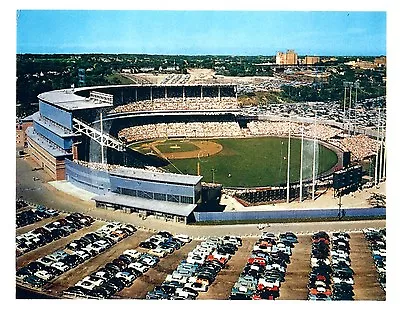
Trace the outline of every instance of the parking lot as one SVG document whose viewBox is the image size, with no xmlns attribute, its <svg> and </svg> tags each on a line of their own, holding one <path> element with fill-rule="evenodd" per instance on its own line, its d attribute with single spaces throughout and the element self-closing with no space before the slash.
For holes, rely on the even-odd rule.
<svg viewBox="0 0 400 317">
<path fill-rule="evenodd" d="M 35 250 L 33 250 L 17 258 L 16 265 L 17 269 L 21 268 L 30 262 L 49 254 L 55 251 L 64 247 L 70 242 L 75 239 L 76 239 L 89 232 L 91 232 L 99 228 L 105 224 L 105 222 L 100 221 L 96 221 L 90 226 L 82 229 L 68 236 L 52 242 L 46 245 Z M 54 219 L 46 219 L 47 221 L 41 224 L 43 225 L 52 221 Z M 39 223 L 36 224 L 40 227 Z"/>
<path fill-rule="evenodd" d="M 45 292 L 53 296 L 62 297 L 65 290 L 98 270 L 106 264 L 117 258 L 127 249 L 136 249 L 143 253 L 150 251 L 138 246 L 144 241 L 149 239 L 154 233 L 140 229 L 105 250 L 61 274 L 43 288 Z M 351 266 L 354 271 L 354 300 L 386 300 L 386 296 L 380 285 L 369 245 L 363 233 L 350 233 L 351 261 Z M 310 235 L 298 235 L 298 241 L 295 245 L 286 271 L 285 282 L 281 284 L 279 300 L 306 300 L 308 292 L 307 286 L 310 270 L 310 259 L 312 240 Z M 121 298 L 144 299 L 147 293 L 151 291 L 158 285 L 162 284 L 168 275 L 174 271 L 181 261 L 187 258 L 189 253 L 199 245 L 201 241 L 193 240 L 167 256 L 160 259 L 159 263 L 134 280 L 133 284 L 125 287 L 111 298 Z M 258 238 L 254 237 L 247 237 L 242 239 L 242 245 L 219 273 L 206 292 L 199 292 L 198 299 L 228 299 L 232 289 L 246 265 L 248 259 Z M 36 260 L 66 247 L 69 243 L 103 227 L 107 222 L 95 220 L 91 225 L 84 227 L 69 235 L 53 241 L 19 256 L 16 260 L 16 266 L 17 270 Z M 17 229 L 17 235 L 39 228 L 67 216 L 69 214 L 60 214 L 59 216 L 47 218 L 27 226 Z"/>
<path fill-rule="evenodd" d="M 62 275 L 52 283 L 51 290 L 51 294 L 60 296 L 62 295 L 62 291 L 72 286 L 80 280 L 98 269 L 103 266 L 109 261 L 119 256 L 124 250 L 129 249 L 135 249 L 143 239 L 144 240 L 152 234 L 144 231 L 137 231 L 131 236 L 125 239 L 122 243 L 118 243 L 106 251 L 93 258 L 71 270 L 67 272 Z"/>
<path fill-rule="evenodd" d="M 120 292 L 117 295 L 123 298 L 144 299 L 146 296 L 147 292 L 152 290 L 155 286 L 160 284 L 164 281 L 166 276 L 174 270 L 181 260 L 185 259 L 187 255 L 199 242 L 194 240 L 178 250 L 164 258 L 162 258 L 158 264 L 153 268 L 152 268 L 136 280 L 131 287 L 125 288 Z M 145 252 L 146 250 L 138 247 L 138 251 Z"/>
<path fill-rule="evenodd" d="M 378 282 L 378 275 L 376 272 L 374 263 L 366 240 L 363 233 L 351 233 L 352 238 L 350 242 L 352 258 L 352 267 L 355 272 L 354 277 L 354 286 L 355 300 L 385 300 L 386 296 L 384 292 L 381 288 Z"/>
<path fill-rule="evenodd" d="M 257 239 L 255 238 L 248 238 L 243 240 L 243 244 L 238 250 L 235 255 L 231 258 L 226 267 L 219 272 L 215 281 L 209 288 L 207 292 L 203 292 L 199 293 L 198 299 L 228 299 L 232 288 L 239 276 L 243 269 L 252 250 L 254 244 Z"/>
<path fill-rule="evenodd" d="M 299 235 L 298 238 L 299 243 L 294 246 L 293 250 L 293 254 L 291 258 L 291 263 L 288 265 L 284 283 L 282 283 L 279 300 L 307 300 L 307 291 L 308 275 L 310 271 L 311 236 L 307 235 Z"/>
</svg>

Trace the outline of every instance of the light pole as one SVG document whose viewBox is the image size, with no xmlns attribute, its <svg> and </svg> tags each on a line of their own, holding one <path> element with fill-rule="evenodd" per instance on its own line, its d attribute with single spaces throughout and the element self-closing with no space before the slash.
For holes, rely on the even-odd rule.
<svg viewBox="0 0 400 317">
<path fill-rule="evenodd" d="M 314 136 L 313 149 L 313 160 L 312 179 L 313 177 L 312 184 L 312 200 L 316 199 L 315 198 L 315 190 L 316 166 L 315 167 L 316 163 L 316 120 L 317 114 L 315 111 L 314 126 L 314 133 L 313 138 Z"/>
<path fill-rule="evenodd" d="M 302 131 L 301 142 L 301 150 L 300 167 L 300 194 L 299 201 L 302 202 L 303 186 L 303 158 L 304 140 L 304 122 L 302 122 L 301 133 Z"/>
<path fill-rule="evenodd" d="M 350 136 L 350 128 L 351 112 L 351 104 L 352 100 L 351 95 L 353 84 L 353 82 L 349 82 L 349 101 L 348 118 L 348 133 Z"/>
<path fill-rule="evenodd" d="M 217 171 L 213 168 L 211 169 L 212 175 L 212 183 L 215 183 L 215 171 Z"/>
<path fill-rule="evenodd" d="M 355 92 L 355 97 L 354 110 L 354 114 L 353 123 L 354 121 L 353 128 L 353 132 L 355 131 L 357 122 L 357 95 L 358 90 L 360 87 L 359 80 L 356 80 L 355 84 L 354 82 Z"/>
<path fill-rule="evenodd" d="M 290 151 L 291 133 L 291 117 L 289 114 L 289 131 L 288 148 L 288 156 L 287 161 L 288 159 L 287 170 L 287 203 L 289 203 L 290 199 Z"/>
</svg>

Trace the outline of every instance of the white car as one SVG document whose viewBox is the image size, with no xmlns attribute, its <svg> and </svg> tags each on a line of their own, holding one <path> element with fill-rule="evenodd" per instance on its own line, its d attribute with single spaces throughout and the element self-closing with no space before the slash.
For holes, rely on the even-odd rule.
<svg viewBox="0 0 400 317">
<path fill-rule="evenodd" d="M 69 266 L 68 266 L 62 262 L 56 262 L 52 264 L 51 263 L 51 267 L 53 267 L 63 272 L 67 272 L 65 271 L 69 270 Z"/>
<path fill-rule="evenodd" d="M 372 253 L 374 255 L 379 255 L 383 257 L 386 257 L 386 249 L 381 249 L 377 250 L 373 250 Z"/>
<path fill-rule="evenodd" d="M 91 255 L 93 256 L 98 254 L 101 252 L 98 250 L 105 249 L 102 247 L 96 247 L 92 244 L 90 244 L 85 247 L 81 249 L 87 252 Z"/>
<path fill-rule="evenodd" d="M 242 245 L 240 237 L 236 236 L 225 236 L 223 239 L 224 243 L 230 243 L 236 245 L 238 247 Z"/>
<path fill-rule="evenodd" d="M 229 260 L 230 258 L 231 260 L 231 255 L 227 253 L 228 254 L 221 254 L 216 251 L 215 251 L 213 252 L 212 253 L 213 257 L 218 259 L 225 258 Z"/>
<path fill-rule="evenodd" d="M 136 250 L 130 249 L 123 251 L 123 254 L 128 255 L 134 259 L 138 259 L 143 253 Z"/>
<path fill-rule="evenodd" d="M 130 274 L 127 272 L 119 272 L 114 276 L 117 278 L 121 278 L 128 281 L 131 285 L 133 282 L 136 278 L 136 276 L 132 274 Z"/>
<path fill-rule="evenodd" d="M 186 259 L 187 263 L 195 264 L 196 263 L 200 264 L 204 264 L 205 260 L 206 259 L 197 255 L 192 255 L 194 256 L 188 256 L 187 261 Z"/>
<path fill-rule="evenodd" d="M 182 288 L 176 288 L 175 293 L 177 295 L 182 297 L 186 299 L 191 298 L 193 299 L 196 298 L 195 294 L 192 292 L 188 292 L 190 291 L 185 290 Z"/>
<path fill-rule="evenodd" d="M 210 242 L 204 241 L 202 242 L 201 242 L 200 246 L 208 249 L 216 249 L 218 246 L 219 245 L 215 242 Z"/>
<path fill-rule="evenodd" d="M 351 278 L 346 279 L 337 277 L 333 277 L 333 283 L 335 284 L 344 283 L 352 285 L 354 284 L 354 280 Z"/>
<path fill-rule="evenodd" d="M 328 258 L 324 259 L 323 259 L 312 257 L 311 260 L 311 265 L 312 267 L 319 266 L 319 262 L 320 264 L 321 262 L 327 265 L 330 265 L 330 260 Z"/>
<path fill-rule="evenodd" d="M 153 255 L 163 258 L 169 254 L 169 252 L 164 249 L 162 249 L 159 247 L 157 247 L 157 248 L 149 250 L 147 253 Z"/>
<path fill-rule="evenodd" d="M 276 263 L 271 264 L 265 266 L 265 271 L 277 270 L 283 273 L 287 272 L 286 271 L 286 268 Z"/>
<path fill-rule="evenodd" d="M 333 265 L 338 264 L 345 264 L 349 266 L 351 265 L 350 261 L 346 259 L 338 257 L 332 257 L 332 263 Z"/>
<path fill-rule="evenodd" d="M 184 244 L 189 243 L 193 240 L 187 235 L 181 234 L 177 234 L 179 235 L 175 235 L 174 238 L 175 238 Z"/>
<path fill-rule="evenodd" d="M 166 278 L 165 277 L 165 282 L 167 282 L 176 281 L 181 283 L 184 284 L 188 282 L 188 277 L 180 274 L 174 271 L 172 274 L 168 274 Z"/>
<path fill-rule="evenodd" d="M 262 287 L 267 288 L 265 287 L 272 288 L 276 286 L 276 287 L 280 287 L 280 281 L 277 279 L 276 278 L 273 282 L 265 279 L 266 278 L 260 278 L 258 281 L 258 285 L 262 285 Z"/>
<path fill-rule="evenodd" d="M 208 288 L 208 286 L 202 283 L 193 282 L 189 282 L 184 285 L 184 287 L 187 287 L 199 292 L 207 292 Z"/>
<path fill-rule="evenodd" d="M 202 253 L 209 253 L 216 249 L 217 248 L 211 247 L 206 247 L 199 245 L 201 246 L 197 246 L 193 251 L 198 251 Z"/>
<path fill-rule="evenodd" d="M 149 267 L 155 267 L 159 261 L 157 259 L 149 257 L 144 257 L 140 258 L 139 262 L 144 264 L 145 265 Z"/>
<path fill-rule="evenodd" d="M 88 281 L 84 281 L 82 280 L 78 282 L 74 285 L 77 286 L 90 290 L 92 290 L 97 286 L 93 283 Z"/>
<path fill-rule="evenodd" d="M 206 241 L 206 242 L 210 242 L 221 243 L 222 241 L 223 240 L 219 237 L 209 237 Z"/>
<path fill-rule="evenodd" d="M 102 248 L 104 248 L 104 250 L 112 246 L 111 245 L 109 242 L 108 242 L 104 240 L 99 240 L 95 242 L 92 245 L 92 246 L 97 247 L 97 246 Z"/>
<path fill-rule="evenodd" d="M 37 260 L 35 261 L 38 262 L 46 266 L 52 266 L 50 265 L 54 263 L 54 260 L 50 259 L 49 258 L 45 256 L 45 257 L 40 258 Z"/>
<path fill-rule="evenodd" d="M 92 283 L 96 286 L 99 286 L 103 284 L 104 283 L 104 279 L 100 277 L 92 276 L 87 276 L 81 281 L 87 281 Z"/>
<path fill-rule="evenodd" d="M 133 268 L 141 272 L 142 273 L 144 273 L 148 271 L 149 267 L 142 263 L 138 262 L 135 262 L 130 264 L 129 263 L 128 268 Z"/>
<path fill-rule="evenodd" d="M 75 251 L 73 254 L 77 255 L 79 257 L 84 261 L 88 260 L 91 257 L 90 254 L 82 250 L 78 250 L 80 251 Z"/>
<path fill-rule="evenodd" d="M 343 250 L 332 250 L 331 252 L 331 256 L 347 257 L 349 256 L 349 253 Z"/>
<path fill-rule="evenodd" d="M 34 273 L 35 276 L 44 280 L 47 281 L 51 280 L 54 276 L 48 272 L 44 270 L 40 270 Z"/>
</svg>

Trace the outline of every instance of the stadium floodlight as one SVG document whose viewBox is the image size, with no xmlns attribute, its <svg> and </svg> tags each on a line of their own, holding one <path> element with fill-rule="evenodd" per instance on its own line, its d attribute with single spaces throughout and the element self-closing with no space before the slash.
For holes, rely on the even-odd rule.
<svg viewBox="0 0 400 317">
<path fill-rule="evenodd" d="M 374 177 L 375 183 L 375 187 L 378 183 L 378 172 L 379 154 L 379 147 L 376 153 L 375 162 L 375 173 Z M 380 133 L 380 107 L 378 107 L 378 123 L 377 128 L 378 126 L 377 135 L 377 140 L 379 143 Z"/>
<path fill-rule="evenodd" d="M 351 112 L 352 95 L 352 90 L 353 84 L 352 82 L 349 82 L 349 100 L 348 117 L 348 133 L 350 136 L 350 128 Z"/>
<path fill-rule="evenodd" d="M 211 170 L 212 174 L 212 183 L 215 183 L 215 173 L 216 169 L 212 168 Z"/>
<path fill-rule="evenodd" d="M 299 201 L 302 202 L 303 186 L 303 160 L 304 142 L 304 123 L 302 120 L 301 134 L 302 132 L 301 141 L 301 149 L 300 166 L 300 194 Z"/>
<path fill-rule="evenodd" d="M 316 166 L 316 127 L 317 116 L 317 112 L 315 112 L 314 123 L 314 131 L 313 138 L 314 136 L 313 145 L 313 160 L 312 179 L 312 200 L 316 199 L 315 198 L 315 190 Z"/>
<path fill-rule="evenodd" d="M 104 149 L 103 132 L 103 113 L 101 109 L 100 111 L 100 128 L 101 140 L 100 145 L 101 143 L 101 161 L 103 165 L 104 163 Z"/>
<path fill-rule="evenodd" d="M 288 156 L 287 161 L 288 159 L 287 170 L 287 203 L 289 203 L 290 199 L 290 154 L 291 130 L 291 114 L 289 114 L 289 131 L 288 148 Z"/>
</svg>

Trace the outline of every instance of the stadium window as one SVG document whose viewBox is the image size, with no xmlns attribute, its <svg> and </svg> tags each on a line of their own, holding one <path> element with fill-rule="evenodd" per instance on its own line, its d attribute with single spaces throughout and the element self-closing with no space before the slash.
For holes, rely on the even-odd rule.
<svg viewBox="0 0 400 317">
<path fill-rule="evenodd" d="M 167 196 L 167 200 L 171 202 L 175 202 L 179 203 L 179 196 L 177 195 L 172 195 L 168 194 Z"/>
<path fill-rule="evenodd" d="M 154 193 L 154 199 L 156 200 L 165 201 L 166 199 L 166 194 L 156 193 Z"/>
<path fill-rule="evenodd" d="M 180 199 L 181 203 L 184 203 L 193 204 L 193 198 L 191 197 L 185 196 L 181 196 Z"/>
<path fill-rule="evenodd" d="M 144 198 L 144 192 L 140 190 L 137 190 L 137 197 Z"/>
<path fill-rule="evenodd" d="M 136 198 L 137 194 L 136 190 L 135 190 L 124 188 L 121 189 L 121 194 L 132 196 L 135 196 Z"/>
<path fill-rule="evenodd" d="M 153 199 L 153 194 L 152 192 L 144 191 L 143 192 L 143 198 L 149 199 Z"/>
</svg>

